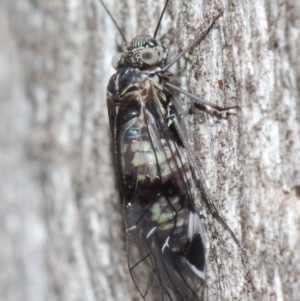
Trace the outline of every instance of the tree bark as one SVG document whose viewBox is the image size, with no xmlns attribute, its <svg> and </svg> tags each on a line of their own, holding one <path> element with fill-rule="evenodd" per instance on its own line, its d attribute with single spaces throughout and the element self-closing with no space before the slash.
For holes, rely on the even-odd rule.
<svg viewBox="0 0 300 301">
<path fill-rule="evenodd" d="M 108 122 L 105 100 L 106 86 L 113 69 L 109 66 L 113 55 L 122 46 L 122 39 L 98 0 L 49 1 L 37 0 L 10 1 L 2 0 L 0 4 L 0 59 L 2 70 L 0 77 L 0 154 L 0 221 L 0 262 L 1 266 L 0 293 L 3 300 L 9 301 L 72 300 L 81 301 L 141 300 L 129 275 L 125 250 L 125 233 L 112 163 Z M 170 57 L 185 47 L 209 25 L 218 12 L 223 11 L 215 26 L 204 40 L 180 60 L 172 71 L 182 76 L 183 87 L 213 103 L 223 107 L 239 106 L 229 113 L 216 115 L 210 110 L 194 109 L 187 119 L 189 138 L 219 212 L 239 240 L 240 246 L 236 245 L 226 229 L 212 216 L 200 198 L 196 198 L 208 238 L 205 300 L 281 300 L 298 301 L 300 289 L 300 82 L 300 3 L 296 0 L 274 1 L 233 1 L 171 0 L 158 35 L 169 32 L 171 37 Z M 106 0 L 107 5 L 128 40 L 140 33 L 153 34 L 165 1 L 128 0 L 124 1 Z"/>
</svg>

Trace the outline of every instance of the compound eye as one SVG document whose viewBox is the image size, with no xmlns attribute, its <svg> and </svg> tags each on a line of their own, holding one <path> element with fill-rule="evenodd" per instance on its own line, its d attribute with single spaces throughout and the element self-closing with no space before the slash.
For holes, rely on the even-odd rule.
<svg viewBox="0 0 300 301">
<path fill-rule="evenodd" d="M 149 48 L 145 48 L 147 49 L 143 49 L 140 53 L 140 58 L 142 62 L 150 66 L 157 64 L 159 62 L 160 56 L 158 50 Z"/>
<path fill-rule="evenodd" d="M 123 54 L 124 53 L 116 53 L 113 57 L 111 62 L 112 66 L 115 70 L 117 70 L 119 62 L 120 59 Z"/>
</svg>

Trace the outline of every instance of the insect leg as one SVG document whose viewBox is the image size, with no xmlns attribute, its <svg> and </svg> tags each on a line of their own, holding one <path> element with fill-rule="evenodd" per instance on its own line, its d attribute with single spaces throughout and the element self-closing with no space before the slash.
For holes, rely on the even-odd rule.
<svg viewBox="0 0 300 301">
<path fill-rule="evenodd" d="M 199 165 L 189 145 L 187 138 L 184 133 L 180 125 L 176 115 L 173 115 L 169 117 L 173 119 L 174 125 L 179 136 L 188 154 L 188 156 L 191 162 L 191 165 L 194 166 L 194 169 L 199 181 L 200 181 L 201 187 L 205 197 L 205 200 L 212 214 L 222 225 L 230 234 L 233 239 L 238 246 L 239 246 L 239 242 L 234 233 L 233 232 L 220 215 L 216 207 L 215 207 L 213 199 L 207 187 L 203 174 Z"/>
<path fill-rule="evenodd" d="M 187 96 L 194 100 L 194 103 L 204 106 L 208 106 L 220 112 L 227 111 L 232 109 L 236 109 L 240 108 L 237 106 L 227 107 L 223 108 L 219 106 L 207 101 L 204 99 L 189 92 L 183 89 L 168 82 L 167 83 L 166 81 L 165 86 L 168 86 L 173 89 L 177 91 L 182 94 Z"/>
</svg>

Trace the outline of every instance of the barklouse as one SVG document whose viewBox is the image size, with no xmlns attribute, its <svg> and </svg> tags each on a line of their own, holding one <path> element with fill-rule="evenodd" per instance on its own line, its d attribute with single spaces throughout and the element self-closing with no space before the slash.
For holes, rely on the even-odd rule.
<svg viewBox="0 0 300 301">
<path fill-rule="evenodd" d="M 146 300 L 150 290 L 160 288 L 160 300 L 185 301 L 202 300 L 205 275 L 205 253 L 200 219 L 195 207 L 193 192 L 196 186 L 192 174 L 191 165 L 201 187 L 205 200 L 213 214 L 230 233 L 237 243 L 235 236 L 217 212 L 210 194 L 206 186 L 201 170 L 189 145 L 181 120 L 187 114 L 179 95 L 180 93 L 190 97 L 195 103 L 213 108 L 217 111 L 225 111 L 233 108 L 222 108 L 184 90 L 179 87 L 179 78 L 167 70 L 207 35 L 221 14 L 212 21 L 209 27 L 173 59 L 167 62 L 167 50 L 156 37 L 160 22 L 169 1 L 167 0 L 153 37 L 148 35 L 140 35 L 127 42 L 123 33 L 102 1 L 100 1 L 118 29 L 126 45 L 125 51 L 114 56 L 112 63 L 117 72 L 110 78 L 107 89 L 107 103 L 111 132 L 113 154 L 126 230 L 126 241 L 129 271 L 142 298 Z M 144 276 L 140 277 L 142 271 Z"/>
</svg>

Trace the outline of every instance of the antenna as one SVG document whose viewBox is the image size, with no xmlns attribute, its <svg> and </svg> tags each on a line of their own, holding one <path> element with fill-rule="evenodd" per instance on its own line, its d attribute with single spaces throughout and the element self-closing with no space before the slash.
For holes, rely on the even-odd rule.
<svg viewBox="0 0 300 301">
<path fill-rule="evenodd" d="M 153 38 L 154 37 L 155 39 L 160 25 L 161 23 L 161 21 L 164 15 L 166 9 L 169 2 L 169 0 L 167 0 L 165 4 L 164 8 L 160 16 L 157 26 L 155 30 Z M 103 2 L 101 0 L 99 1 Z"/>
<path fill-rule="evenodd" d="M 110 12 L 103 2 L 102 0 L 99 0 L 102 5 L 108 14 L 111 19 L 118 30 L 124 42 L 127 43 L 127 41 L 122 31 L 115 20 Z"/>
</svg>

